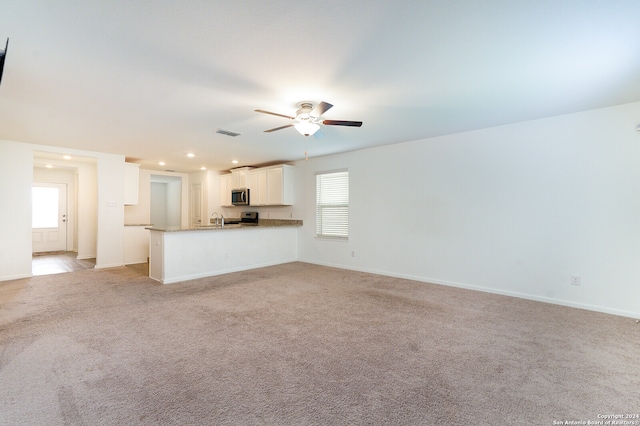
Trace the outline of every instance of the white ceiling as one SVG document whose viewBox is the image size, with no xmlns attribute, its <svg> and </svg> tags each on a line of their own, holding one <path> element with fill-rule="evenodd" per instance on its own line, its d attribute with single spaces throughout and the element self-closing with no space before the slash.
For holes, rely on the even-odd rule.
<svg viewBox="0 0 640 426">
<path fill-rule="evenodd" d="M 191 172 L 203 166 L 218 170 L 241 166 L 302 159 L 305 151 L 314 156 L 419 139 L 625 103 L 640 101 L 640 0 L 474 0 L 386 1 L 142 0 L 5 0 L 0 7 L 0 45 L 10 38 L 4 73 L 0 87 L 0 139 L 120 154 L 146 167 Z M 267 134 L 263 130 L 289 123 L 286 119 L 253 112 L 258 108 L 295 116 L 296 104 L 302 101 L 326 101 L 335 105 L 323 118 L 364 121 L 362 128 L 322 126 L 323 138 L 304 137 L 291 128 Z M 220 128 L 243 133 L 235 138 L 214 133 Z"/>
</svg>

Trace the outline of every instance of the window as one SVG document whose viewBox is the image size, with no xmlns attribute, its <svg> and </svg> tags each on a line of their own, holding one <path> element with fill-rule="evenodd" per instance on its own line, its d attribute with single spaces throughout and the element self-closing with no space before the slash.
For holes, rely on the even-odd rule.
<svg viewBox="0 0 640 426">
<path fill-rule="evenodd" d="M 339 171 L 337 172 L 320 173 L 316 174 L 316 236 L 321 237 L 347 239 L 349 234 L 348 232 L 349 204 L 349 175 L 348 171 Z"/>
<path fill-rule="evenodd" d="M 40 187 L 34 186 L 32 189 L 32 228 L 58 228 L 58 208 L 59 192 L 58 188 L 52 187 Z"/>
</svg>

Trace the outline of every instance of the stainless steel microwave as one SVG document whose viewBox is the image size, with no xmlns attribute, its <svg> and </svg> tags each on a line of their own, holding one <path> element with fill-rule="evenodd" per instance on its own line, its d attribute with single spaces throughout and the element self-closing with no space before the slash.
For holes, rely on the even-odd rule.
<svg viewBox="0 0 640 426">
<path fill-rule="evenodd" d="M 237 206 L 249 205 L 249 188 L 242 188 L 240 189 L 233 189 L 231 192 L 231 201 L 232 205 Z"/>
</svg>

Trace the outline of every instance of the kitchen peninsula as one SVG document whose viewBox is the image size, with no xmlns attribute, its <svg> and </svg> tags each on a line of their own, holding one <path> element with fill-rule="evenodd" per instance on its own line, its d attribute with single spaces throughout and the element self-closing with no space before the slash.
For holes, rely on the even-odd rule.
<svg viewBox="0 0 640 426">
<path fill-rule="evenodd" d="M 158 228 L 150 227 L 150 244 L 149 277 L 165 284 L 234 272 L 295 261 L 297 254 L 297 228 L 303 225 L 301 220 L 295 220 L 261 219 L 258 225 L 242 225 L 208 226 L 192 228 Z"/>
</svg>

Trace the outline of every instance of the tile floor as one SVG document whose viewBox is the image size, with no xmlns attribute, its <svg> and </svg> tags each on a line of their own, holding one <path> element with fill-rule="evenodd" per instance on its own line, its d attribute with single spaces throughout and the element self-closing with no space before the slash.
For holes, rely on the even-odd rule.
<svg viewBox="0 0 640 426">
<path fill-rule="evenodd" d="M 39 275 L 46 275 L 70 272 L 86 269 L 90 269 L 95 267 L 95 259 L 77 259 L 75 252 L 52 252 L 48 253 L 40 253 L 32 255 L 32 272 L 34 276 Z"/>
</svg>

